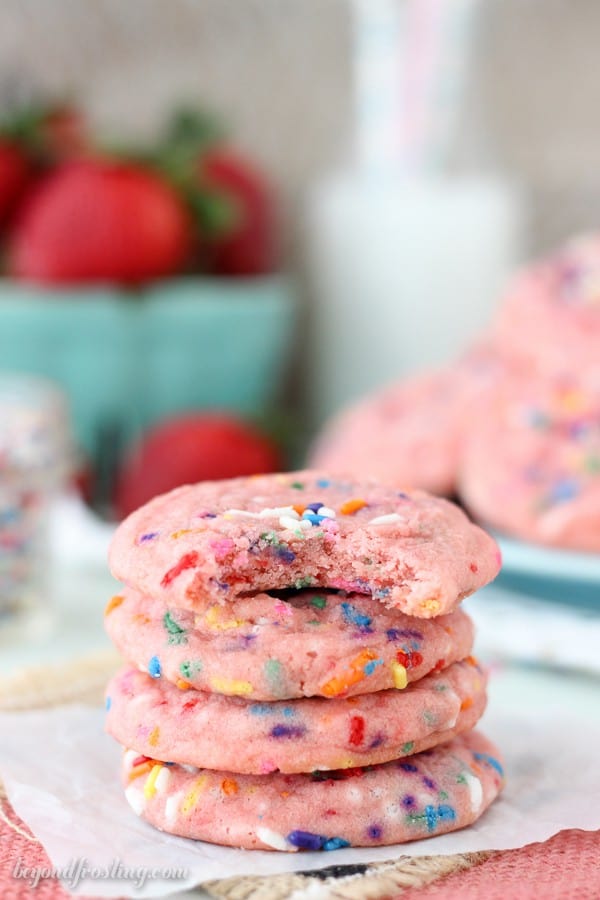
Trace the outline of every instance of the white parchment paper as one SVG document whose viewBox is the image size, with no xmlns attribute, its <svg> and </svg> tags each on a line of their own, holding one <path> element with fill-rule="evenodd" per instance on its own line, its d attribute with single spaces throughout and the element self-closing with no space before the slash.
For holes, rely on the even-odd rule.
<svg viewBox="0 0 600 900">
<path fill-rule="evenodd" d="M 579 718 L 566 721 L 554 712 L 538 713 L 533 709 L 530 718 L 486 714 L 483 731 L 500 746 L 506 762 L 507 786 L 503 795 L 475 825 L 461 831 L 399 846 L 370 849 L 350 848 L 327 853 L 285 853 L 235 850 L 165 835 L 138 819 L 125 801 L 119 781 L 120 749 L 103 731 L 103 712 L 83 707 L 64 707 L 53 710 L 0 715 L 0 773 L 14 809 L 44 846 L 53 864 L 69 873 L 63 884 L 75 893 L 106 897 L 153 897 L 189 888 L 206 880 L 237 875 L 265 875 L 344 864 L 389 860 L 401 855 L 427 855 L 514 848 L 546 839 L 564 828 L 600 829 L 600 767 L 597 762 L 600 729 Z M 129 880 L 105 878 L 97 880 L 71 878 L 75 860 L 85 859 L 90 866 L 115 871 L 116 863 L 128 869 Z M 148 876 L 142 885 L 134 877 L 140 866 L 149 870 L 166 866 L 187 869 L 187 876 L 174 881 Z"/>
</svg>

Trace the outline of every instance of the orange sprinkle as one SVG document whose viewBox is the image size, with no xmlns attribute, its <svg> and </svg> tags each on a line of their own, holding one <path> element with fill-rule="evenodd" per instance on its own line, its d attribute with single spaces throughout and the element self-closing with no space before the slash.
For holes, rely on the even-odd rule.
<svg viewBox="0 0 600 900">
<path fill-rule="evenodd" d="M 367 506 L 367 502 L 358 498 L 345 501 L 340 508 L 340 513 L 344 515 L 351 515 L 355 513 L 359 510 Z"/>
<path fill-rule="evenodd" d="M 363 650 L 350 664 L 350 670 L 343 676 L 336 676 L 321 686 L 321 691 L 324 696 L 331 697 L 337 696 L 343 693 L 349 687 L 359 682 L 365 678 L 364 667 L 369 661 L 377 658 L 377 654 L 370 650 Z"/>
<path fill-rule="evenodd" d="M 473 698 L 471 697 L 467 697 L 462 701 L 461 706 L 461 710 L 466 710 L 473 706 Z"/>
<path fill-rule="evenodd" d="M 182 679 L 178 679 L 176 682 L 176 687 L 183 691 L 190 689 L 191 686 L 190 683 Z"/>
<path fill-rule="evenodd" d="M 153 760 L 149 760 L 132 768 L 128 776 L 129 782 L 151 771 L 154 765 L 155 764 Z"/>
<path fill-rule="evenodd" d="M 303 513 L 305 508 L 303 505 L 299 504 L 293 504 L 292 507 L 300 517 Z"/>
<path fill-rule="evenodd" d="M 280 791 L 280 796 L 284 799 L 285 799 L 290 796 L 290 792 L 288 791 L 282 791 L 281 793 Z"/>
<path fill-rule="evenodd" d="M 471 655 L 467 657 L 466 656 L 465 661 L 468 663 L 473 666 L 478 667 L 479 665 L 477 658 Z"/>
<path fill-rule="evenodd" d="M 224 779 L 221 784 L 222 791 L 228 796 L 232 795 L 237 794 L 239 789 L 237 781 L 233 779 Z"/>
<path fill-rule="evenodd" d="M 105 609 L 104 615 L 106 616 L 110 614 L 113 610 L 122 604 L 125 598 L 121 595 L 114 595 L 108 602 Z"/>
<path fill-rule="evenodd" d="M 156 726 L 151 733 L 148 739 L 150 746 L 155 747 L 157 746 L 159 739 L 160 731 L 158 726 Z"/>
<path fill-rule="evenodd" d="M 138 613 L 131 617 L 131 621 L 137 624 L 145 625 L 150 623 L 150 618 L 146 614 L 142 613 Z"/>
</svg>

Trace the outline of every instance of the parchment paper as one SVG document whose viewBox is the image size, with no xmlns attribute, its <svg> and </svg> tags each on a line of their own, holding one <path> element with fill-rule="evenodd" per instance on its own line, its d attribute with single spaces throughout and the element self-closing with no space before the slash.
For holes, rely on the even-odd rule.
<svg viewBox="0 0 600 900">
<path fill-rule="evenodd" d="M 237 875 L 264 875 L 343 864 L 389 860 L 401 855 L 423 855 L 506 849 L 544 840 L 565 828 L 600 829 L 600 767 L 597 763 L 600 729 L 579 718 L 566 721 L 554 711 L 543 714 L 533 710 L 530 718 L 486 714 L 482 730 L 500 746 L 506 762 L 508 784 L 503 795 L 477 824 L 461 831 L 403 845 L 370 849 L 345 849 L 327 853 L 285 853 L 237 850 L 176 838 L 157 831 L 137 818 L 125 801 L 119 781 L 120 749 L 103 731 L 102 711 L 70 706 L 52 710 L 0 715 L 0 774 L 14 809 L 44 846 L 53 864 L 61 869 L 71 867 L 62 881 L 71 892 L 106 897 L 153 897 L 189 888 L 206 880 Z M 116 861 L 131 870 L 127 880 L 72 878 L 74 861 L 83 858 L 93 867 L 115 870 Z M 142 885 L 133 878 L 139 866 L 152 869 L 159 865 L 187 869 L 187 876 L 174 881 L 148 876 Z"/>
</svg>

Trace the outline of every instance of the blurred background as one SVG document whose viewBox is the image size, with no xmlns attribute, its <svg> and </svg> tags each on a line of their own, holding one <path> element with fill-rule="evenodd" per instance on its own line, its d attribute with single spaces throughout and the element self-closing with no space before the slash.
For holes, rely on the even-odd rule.
<svg viewBox="0 0 600 900">
<path fill-rule="evenodd" d="M 103 558 L 113 522 L 153 495 L 177 483 L 302 465 L 313 438 L 328 418 L 372 389 L 456 359 L 488 324 L 515 269 L 577 233 L 596 227 L 600 202 L 597 39 L 600 9 L 592 0 L 198 0 L 87 0 L 4 0 L 0 10 L 0 188 L 3 263 L 0 298 L 0 585 L 6 622 L 22 607 L 50 595 L 70 610 L 59 653 L 96 646 L 95 599 L 111 590 Z"/>
</svg>

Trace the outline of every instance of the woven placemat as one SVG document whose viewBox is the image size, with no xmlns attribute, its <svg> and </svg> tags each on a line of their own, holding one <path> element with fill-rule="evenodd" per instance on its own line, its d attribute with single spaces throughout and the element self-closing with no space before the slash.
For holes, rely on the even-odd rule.
<svg viewBox="0 0 600 900">
<path fill-rule="evenodd" d="M 326 869 L 267 877 L 237 877 L 204 883 L 203 889 L 215 897 L 231 900 L 286 900 L 294 895 L 335 900 L 372 900 L 396 896 L 406 890 L 425 886 L 444 876 L 463 871 L 490 858 L 490 852 L 413 858 L 402 856 L 384 863 L 347 866 L 332 866 Z M 111 650 L 97 652 L 67 663 L 24 669 L 13 675 L 0 677 L 0 709 L 11 711 L 49 708 L 67 703 L 101 704 L 105 683 L 121 663 L 118 655 Z M 0 785 L 0 817 L 5 827 L 39 845 L 22 822 L 18 822 Z"/>
</svg>

